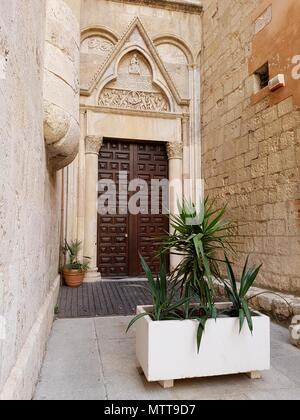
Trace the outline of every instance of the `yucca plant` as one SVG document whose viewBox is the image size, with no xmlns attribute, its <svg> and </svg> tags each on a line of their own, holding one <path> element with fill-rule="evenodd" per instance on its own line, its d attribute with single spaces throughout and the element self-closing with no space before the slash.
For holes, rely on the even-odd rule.
<svg viewBox="0 0 300 420">
<path fill-rule="evenodd" d="M 197 297 L 200 304 L 214 314 L 214 278 L 220 278 L 218 252 L 226 253 L 233 250 L 228 239 L 233 236 L 231 231 L 233 226 L 231 222 L 224 219 L 226 207 L 216 210 L 213 207 L 215 203 L 205 199 L 198 208 L 194 205 L 186 201 L 180 206 L 178 215 L 174 216 L 170 216 L 173 232 L 163 239 L 162 254 L 166 255 L 170 253 L 179 255 L 183 258 L 172 274 L 172 279 L 175 283 L 180 284 L 182 295 L 185 297 Z"/>
<path fill-rule="evenodd" d="M 81 242 L 77 240 L 74 240 L 69 243 L 66 239 L 65 241 L 65 245 L 63 250 L 64 254 L 68 257 L 68 262 L 65 267 L 65 268 L 75 270 L 79 270 L 83 272 L 86 272 L 89 268 L 89 262 L 80 262 L 78 258 L 78 256 L 82 246 Z M 90 257 L 84 257 L 85 260 L 90 260 Z"/>
<path fill-rule="evenodd" d="M 170 283 L 168 280 L 165 259 L 161 256 L 160 265 L 160 271 L 156 278 L 151 271 L 148 265 L 143 257 L 141 257 L 141 263 L 148 280 L 148 287 L 144 286 L 132 286 L 135 287 L 145 288 L 151 295 L 153 308 L 152 312 L 140 314 L 133 318 L 128 327 L 127 332 L 134 324 L 136 322 L 143 317 L 150 316 L 153 321 L 163 321 L 168 320 L 183 319 L 181 308 L 190 298 L 179 298 L 175 283 Z"/>
<path fill-rule="evenodd" d="M 199 323 L 197 338 L 198 352 L 200 349 L 201 342 L 207 321 L 212 318 L 217 320 L 217 310 L 215 304 L 214 278 L 221 278 L 219 267 L 219 262 L 224 262 L 217 257 L 221 252 L 226 254 L 233 251 L 230 241 L 232 233 L 233 224 L 225 219 L 226 206 L 220 209 L 214 209 L 214 202 L 206 198 L 198 207 L 185 200 L 182 206 L 178 205 L 179 210 L 179 214 L 174 216 L 170 216 L 171 225 L 173 232 L 163 239 L 163 243 L 161 251 L 162 255 L 173 254 L 179 255 L 183 258 L 171 275 L 171 280 L 180 287 L 181 292 L 181 296 L 187 299 L 185 306 L 185 319 L 196 319 Z M 191 309 L 190 305 L 192 299 L 196 304 Z"/>
<path fill-rule="evenodd" d="M 251 312 L 247 298 L 247 294 L 250 289 L 253 285 L 258 275 L 262 265 L 248 268 L 249 256 L 248 256 L 243 269 L 242 275 L 240 279 L 240 288 L 238 288 L 238 282 L 231 263 L 226 256 L 226 261 L 228 280 L 223 280 L 226 292 L 230 301 L 233 305 L 234 316 L 238 316 L 240 321 L 240 333 L 244 325 L 246 319 L 251 333 L 253 332 L 253 324 Z"/>
</svg>

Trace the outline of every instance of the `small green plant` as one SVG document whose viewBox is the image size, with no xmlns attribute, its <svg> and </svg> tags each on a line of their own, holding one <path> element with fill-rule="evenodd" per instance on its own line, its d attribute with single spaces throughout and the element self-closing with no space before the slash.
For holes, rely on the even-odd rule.
<svg viewBox="0 0 300 420">
<path fill-rule="evenodd" d="M 83 272 L 84 272 L 88 271 L 89 267 L 89 261 L 84 262 L 80 262 L 78 256 L 78 255 L 81 250 L 81 245 L 82 245 L 80 241 L 76 240 L 69 243 L 68 243 L 66 239 L 65 244 L 63 251 L 64 251 L 64 255 L 67 257 L 68 261 L 64 268 L 68 270 L 77 270 Z M 90 258 L 88 257 L 84 257 L 85 260 L 90 260 Z"/>
<path fill-rule="evenodd" d="M 146 316 L 150 316 L 153 321 L 161 321 L 168 320 L 183 319 L 182 315 L 184 311 L 179 311 L 182 307 L 190 298 L 178 298 L 178 292 L 175 284 L 168 281 L 165 259 L 161 256 L 160 267 L 160 271 L 156 278 L 151 271 L 148 265 L 143 257 L 141 257 L 141 263 L 148 280 L 148 287 L 142 286 L 133 286 L 136 287 L 146 288 L 151 294 L 153 308 L 151 312 L 137 315 L 130 323 L 127 329 L 127 331 L 140 319 Z"/>
<path fill-rule="evenodd" d="M 246 319 L 251 333 L 253 332 L 253 324 L 251 311 L 249 307 L 249 302 L 247 299 L 247 294 L 250 289 L 253 285 L 258 275 L 262 265 L 254 267 L 248 268 L 249 256 L 247 258 L 246 263 L 245 263 L 240 281 L 240 288 L 238 288 L 238 283 L 236 275 L 234 273 L 233 267 L 226 255 L 226 263 L 227 269 L 228 281 L 223 281 L 227 295 L 230 301 L 233 305 L 234 316 L 238 316 L 240 321 L 240 331 L 241 333 L 244 323 Z"/>
</svg>

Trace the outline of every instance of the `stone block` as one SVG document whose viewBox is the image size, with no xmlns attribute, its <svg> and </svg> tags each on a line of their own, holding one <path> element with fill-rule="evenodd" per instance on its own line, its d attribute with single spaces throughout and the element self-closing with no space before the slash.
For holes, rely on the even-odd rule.
<svg viewBox="0 0 300 420">
<path fill-rule="evenodd" d="M 293 316 L 292 309 L 285 300 L 284 300 L 279 297 L 274 296 L 272 299 L 272 312 L 275 318 L 281 321 L 284 321 L 289 319 Z"/>
<path fill-rule="evenodd" d="M 265 126 L 265 136 L 266 138 L 270 138 L 277 134 L 281 133 L 282 131 L 282 124 L 280 119 L 278 119 L 269 124 Z"/>
<path fill-rule="evenodd" d="M 281 117 L 293 111 L 295 106 L 294 104 L 293 97 L 290 97 L 285 100 L 279 103 L 278 106 L 278 113 L 279 117 Z"/>
<path fill-rule="evenodd" d="M 293 131 L 289 131 L 282 133 L 280 137 L 280 148 L 283 149 L 295 144 L 295 132 Z"/>
</svg>

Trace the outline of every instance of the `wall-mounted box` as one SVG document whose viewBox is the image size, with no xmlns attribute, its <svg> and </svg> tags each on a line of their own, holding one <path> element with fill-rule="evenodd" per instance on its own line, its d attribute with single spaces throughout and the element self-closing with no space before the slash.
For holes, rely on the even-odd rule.
<svg viewBox="0 0 300 420">
<path fill-rule="evenodd" d="M 285 87 L 285 75 L 283 74 L 279 74 L 269 81 L 269 88 L 271 92 L 275 91 L 280 88 Z"/>
</svg>

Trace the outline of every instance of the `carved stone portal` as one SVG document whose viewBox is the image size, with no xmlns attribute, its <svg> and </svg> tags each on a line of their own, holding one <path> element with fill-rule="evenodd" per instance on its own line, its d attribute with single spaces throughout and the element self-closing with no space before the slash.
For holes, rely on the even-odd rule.
<svg viewBox="0 0 300 420">
<path fill-rule="evenodd" d="M 170 105 L 167 97 L 163 91 L 154 83 L 153 78 L 152 70 L 150 65 L 143 55 L 137 51 L 134 51 L 125 55 L 120 62 L 118 70 L 117 78 L 106 86 L 102 91 L 99 98 L 98 104 L 103 107 L 115 108 L 127 110 L 135 110 L 149 112 L 166 112 L 170 111 Z"/>
</svg>

